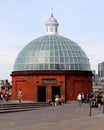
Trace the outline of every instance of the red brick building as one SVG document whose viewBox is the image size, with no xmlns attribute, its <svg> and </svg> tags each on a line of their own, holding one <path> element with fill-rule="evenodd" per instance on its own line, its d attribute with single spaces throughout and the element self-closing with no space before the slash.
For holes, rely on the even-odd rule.
<svg viewBox="0 0 104 130">
<path fill-rule="evenodd" d="M 12 94 L 12 98 L 13 100 L 17 100 L 18 98 L 17 94 L 20 88 L 23 92 L 23 100 L 25 101 L 40 102 L 45 102 L 49 100 L 55 101 L 54 100 L 56 94 L 61 95 L 59 96 L 64 95 L 66 101 L 70 101 L 75 100 L 79 92 L 82 93 L 86 94 L 91 92 L 92 90 L 92 72 L 90 68 L 90 64 L 86 54 L 85 53 L 78 44 L 77 44 L 71 40 L 62 36 L 58 35 L 58 25 L 57 21 L 54 17 L 52 13 L 51 16 L 46 23 L 46 26 L 47 30 L 46 35 L 40 37 L 32 41 L 25 46 L 18 55 L 15 62 L 14 67 L 14 69 L 11 75 L 12 77 L 12 85 L 13 89 Z"/>
</svg>

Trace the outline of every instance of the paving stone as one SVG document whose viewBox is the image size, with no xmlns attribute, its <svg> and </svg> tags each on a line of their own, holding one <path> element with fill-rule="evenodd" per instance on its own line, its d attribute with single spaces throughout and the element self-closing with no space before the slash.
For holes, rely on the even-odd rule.
<svg viewBox="0 0 104 130">
<path fill-rule="evenodd" d="M 0 130 L 103 130 L 104 128 L 104 115 L 103 110 L 98 110 L 98 108 L 91 108 L 91 116 L 89 116 L 90 114 L 90 108 L 89 104 L 82 104 L 80 108 L 80 106 L 78 106 L 77 102 L 73 102 L 71 103 L 65 104 L 62 106 L 60 106 L 48 107 L 37 110 L 27 111 L 18 112 L 10 113 L 1 113 L 0 116 Z"/>
</svg>

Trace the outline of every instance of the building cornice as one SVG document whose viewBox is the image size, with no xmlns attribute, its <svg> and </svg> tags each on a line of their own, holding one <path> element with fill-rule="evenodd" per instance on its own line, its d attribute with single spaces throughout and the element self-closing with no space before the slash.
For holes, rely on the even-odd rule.
<svg viewBox="0 0 104 130">
<path fill-rule="evenodd" d="M 11 74 L 12 78 L 14 76 L 26 76 L 39 75 L 80 75 L 84 76 L 82 75 L 87 76 L 92 76 L 92 71 L 84 71 L 74 70 L 76 71 L 72 70 L 67 71 L 69 70 L 65 71 L 67 70 L 28 70 L 26 71 L 13 71 Z"/>
</svg>

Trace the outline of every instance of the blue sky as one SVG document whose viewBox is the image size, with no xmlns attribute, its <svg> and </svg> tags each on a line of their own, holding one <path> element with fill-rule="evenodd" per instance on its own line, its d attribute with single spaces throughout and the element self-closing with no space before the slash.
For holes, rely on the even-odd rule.
<svg viewBox="0 0 104 130">
<path fill-rule="evenodd" d="M 29 42 L 36 38 L 45 34 L 46 32 L 45 24 L 51 13 L 51 8 L 53 8 L 53 12 L 54 16 L 57 20 L 60 25 L 58 30 L 59 34 L 64 36 L 76 42 L 85 51 L 87 55 L 90 60 L 91 68 L 93 70 L 97 70 L 98 63 L 104 61 L 104 0 L 42 0 L 0 0 L 0 44 L 1 48 L 0 53 L 0 79 L 7 79 L 11 80 L 11 79 L 10 75 L 13 70 L 13 66 L 16 58 L 18 54 L 25 45 Z"/>
</svg>

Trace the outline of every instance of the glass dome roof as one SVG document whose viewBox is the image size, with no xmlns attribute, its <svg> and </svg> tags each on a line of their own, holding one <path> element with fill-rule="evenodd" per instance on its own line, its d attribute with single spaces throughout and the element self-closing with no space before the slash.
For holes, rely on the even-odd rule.
<svg viewBox="0 0 104 130">
<path fill-rule="evenodd" d="M 29 70 L 85 70 L 89 71 L 90 69 L 89 59 L 87 57 L 85 53 L 81 48 L 81 47 L 76 44 L 76 43 L 71 40 L 59 35 L 46 35 L 32 41 L 25 46 L 18 55 L 15 62 L 14 67 L 14 71 Z"/>
<path fill-rule="evenodd" d="M 71 40 L 62 36 L 58 35 L 58 25 L 57 21 L 54 17 L 52 13 L 51 16 L 46 23 L 46 35 L 45 35 L 34 40 L 27 44 L 21 51 L 18 55 L 15 61 L 14 67 L 14 71 L 31 70 L 81 70 L 90 71 L 90 64 L 86 54 L 85 53 L 78 44 L 77 44 Z"/>
</svg>

